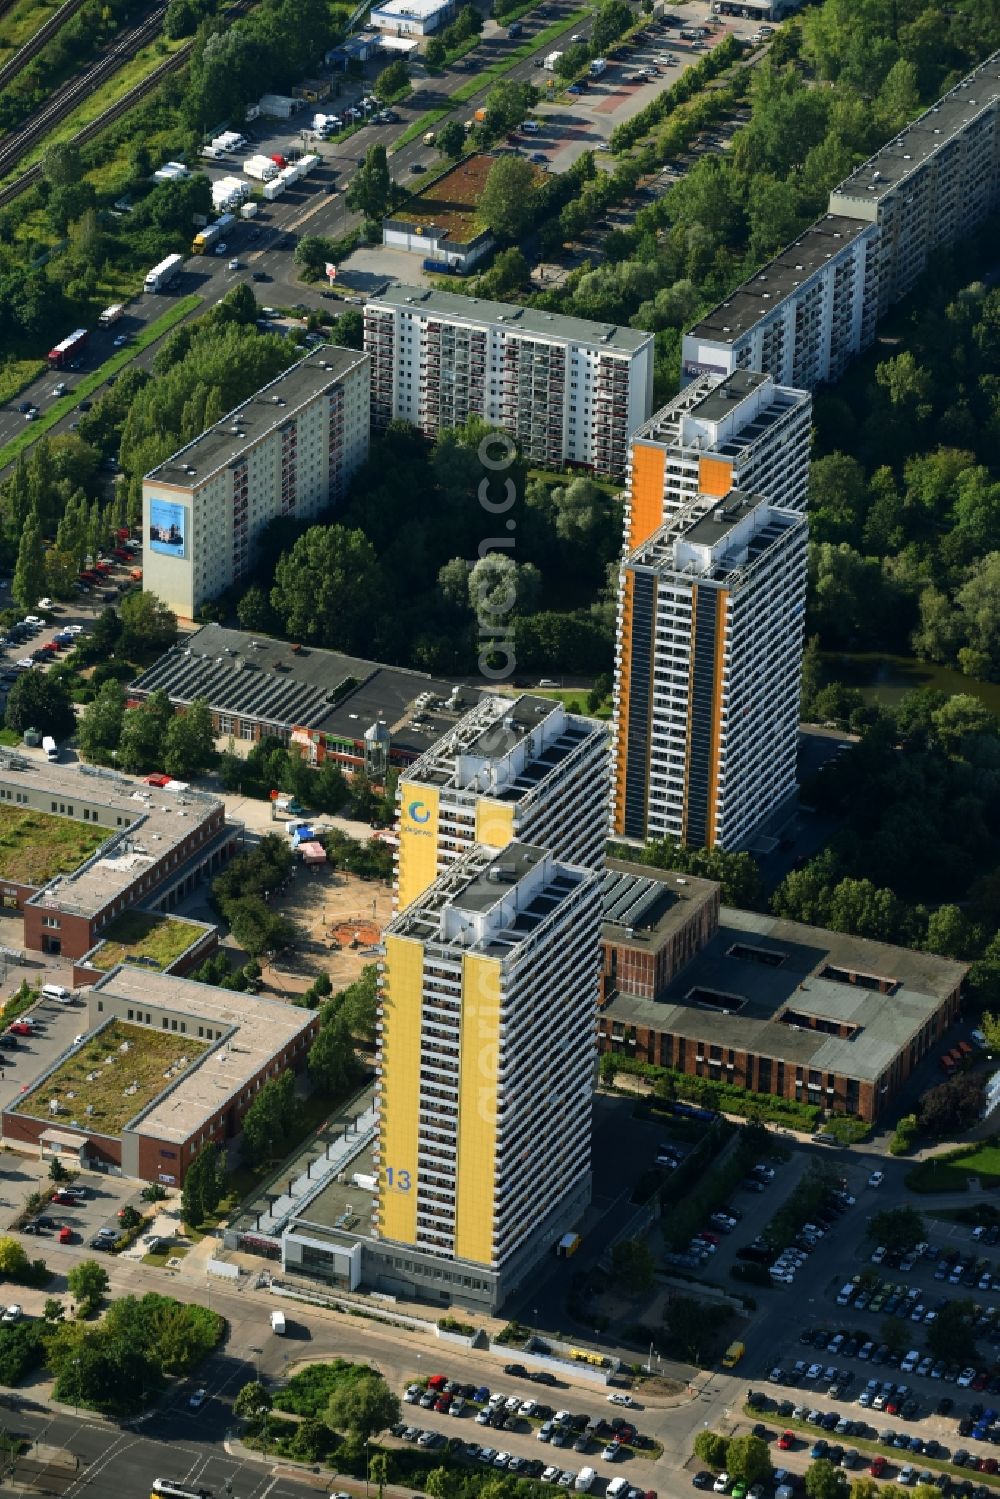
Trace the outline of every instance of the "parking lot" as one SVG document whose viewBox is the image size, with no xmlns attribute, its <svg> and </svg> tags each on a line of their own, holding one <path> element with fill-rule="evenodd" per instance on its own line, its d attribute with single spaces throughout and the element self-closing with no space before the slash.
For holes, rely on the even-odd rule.
<svg viewBox="0 0 1000 1499">
<path fill-rule="evenodd" d="M 88 1024 L 86 1003 L 78 998 L 67 1004 L 41 999 L 30 1012 L 31 1035 L 15 1035 L 16 1048 L 5 1047 L 0 1055 L 0 1107 L 6 1107 L 61 1056 L 70 1050 L 75 1036 L 86 1031 Z M 38 982 L 38 974 L 31 974 L 32 982 Z"/>
<path fill-rule="evenodd" d="M 595 1391 L 590 1410 L 579 1409 L 579 1393 L 573 1392 L 573 1411 L 547 1401 L 554 1398 L 538 1379 L 559 1383 L 544 1370 L 533 1377 L 519 1364 L 504 1367 L 505 1386 L 503 1391 L 461 1382 L 437 1373 L 406 1387 L 402 1394 L 405 1418 L 391 1432 L 398 1441 L 431 1450 L 448 1448 L 454 1457 L 524 1478 L 536 1478 L 580 1491 L 603 1491 L 609 1483 L 616 1499 L 643 1499 L 650 1493 L 642 1471 L 655 1451 L 652 1440 L 641 1432 L 641 1403 L 618 1391 L 603 1397 Z"/>
</svg>

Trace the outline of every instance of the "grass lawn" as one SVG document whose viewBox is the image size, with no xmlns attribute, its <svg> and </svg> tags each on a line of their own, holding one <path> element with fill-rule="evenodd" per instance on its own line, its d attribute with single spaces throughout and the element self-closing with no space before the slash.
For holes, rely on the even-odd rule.
<svg viewBox="0 0 1000 1499">
<path fill-rule="evenodd" d="M 170 1072 L 184 1058 L 189 1064 L 205 1050 L 206 1043 L 177 1033 L 163 1032 L 115 1020 L 106 1030 L 80 1047 L 37 1090 L 13 1106 L 20 1112 L 47 1117 L 50 1098 L 58 1097 L 63 1111 L 51 1120 L 77 1119 L 99 1133 L 118 1135 L 126 1122 L 152 1101 L 179 1072 Z"/>
<path fill-rule="evenodd" d="M 57 10 L 61 0 L 19 0 L 4 17 L 0 45 L 0 65 L 6 63 L 17 49 L 23 46 Z"/>
<path fill-rule="evenodd" d="M 77 406 L 80 400 L 90 395 L 105 383 L 109 375 L 116 374 L 134 360 L 137 355 L 184 319 L 201 304 L 202 298 L 194 293 L 181 299 L 158 319 L 144 328 L 127 346 L 121 349 L 97 369 L 85 375 L 76 384 L 72 392 L 52 402 L 44 417 L 33 423 L 0 449 L 0 471 L 15 460 L 19 453 L 34 442 Z"/>
<path fill-rule="evenodd" d="M 1000 1143 L 996 1137 L 979 1145 L 952 1152 L 925 1160 L 908 1172 L 905 1181 L 910 1190 L 926 1193 L 963 1191 L 968 1187 L 970 1178 L 980 1178 L 987 1187 L 1000 1183 Z"/>
<path fill-rule="evenodd" d="M 117 918 L 105 929 L 103 942 L 90 961 L 94 968 L 107 971 L 119 963 L 146 959 L 145 965 L 162 971 L 182 954 L 200 934 L 186 923 L 171 918 L 150 913 L 126 912 Z"/>
<path fill-rule="evenodd" d="M 47 368 L 45 360 L 11 358 L 0 365 L 0 403 L 4 403 L 13 399 L 28 385 L 34 381 Z"/>
<path fill-rule="evenodd" d="M 108 831 L 64 816 L 56 816 L 24 808 L 0 806 L 0 878 L 31 885 L 42 885 L 54 875 L 71 871 L 92 855 L 108 836 Z"/>
<path fill-rule="evenodd" d="M 163 1268 L 170 1259 L 182 1259 L 188 1252 L 186 1247 L 178 1246 L 173 1246 L 167 1249 L 149 1253 L 143 1257 L 142 1263 Z"/>
<path fill-rule="evenodd" d="M 276 1393 L 274 1400 L 275 1409 L 305 1417 L 321 1416 L 333 1392 L 343 1385 L 372 1372 L 369 1366 L 334 1358 L 329 1362 L 309 1364 L 293 1375 L 285 1386 Z"/>
<path fill-rule="evenodd" d="M 126 62 L 108 80 L 86 96 L 81 104 L 43 136 L 19 161 L 16 168 L 6 176 L 5 182 L 23 174 L 26 169 L 42 159 L 52 145 L 70 140 L 82 127 L 91 123 L 143 81 L 170 56 L 191 43 L 189 38 L 170 40 L 161 35 Z"/>
</svg>

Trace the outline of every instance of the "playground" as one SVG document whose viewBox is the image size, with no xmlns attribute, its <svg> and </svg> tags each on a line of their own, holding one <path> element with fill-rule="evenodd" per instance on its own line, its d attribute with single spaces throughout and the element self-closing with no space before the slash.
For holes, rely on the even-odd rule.
<svg viewBox="0 0 1000 1499">
<path fill-rule="evenodd" d="M 297 931 L 292 947 L 280 954 L 273 965 L 265 964 L 262 975 L 265 988 L 278 996 L 303 992 L 320 973 L 327 973 L 336 992 L 352 983 L 377 956 L 372 950 L 381 940 L 381 931 L 392 915 L 392 887 L 379 881 L 370 881 L 326 865 L 310 868 L 298 864 L 283 893 L 273 903 L 273 909 L 289 919 Z"/>
</svg>

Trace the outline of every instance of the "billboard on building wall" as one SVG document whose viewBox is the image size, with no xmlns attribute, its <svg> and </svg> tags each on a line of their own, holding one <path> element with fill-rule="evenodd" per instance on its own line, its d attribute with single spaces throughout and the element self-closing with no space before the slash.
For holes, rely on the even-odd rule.
<svg viewBox="0 0 1000 1499">
<path fill-rule="evenodd" d="M 186 555 L 186 539 L 187 507 L 179 503 L 155 498 L 150 500 L 148 544 L 152 552 L 183 559 Z"/>
</svg>

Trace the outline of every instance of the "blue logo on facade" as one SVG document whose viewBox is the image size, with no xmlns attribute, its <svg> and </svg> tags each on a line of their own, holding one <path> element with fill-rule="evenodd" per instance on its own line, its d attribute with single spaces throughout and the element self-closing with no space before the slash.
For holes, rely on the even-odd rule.
<svg viewBox="0 0 1000 1499">
<path fill-rule="evenodd" d="M 430 820 L 431 812 L 422 801 L 415 801 L 410 803 L 408 809 L 411 819 L 418 824 L 425 824 Z"/>
</svg>

